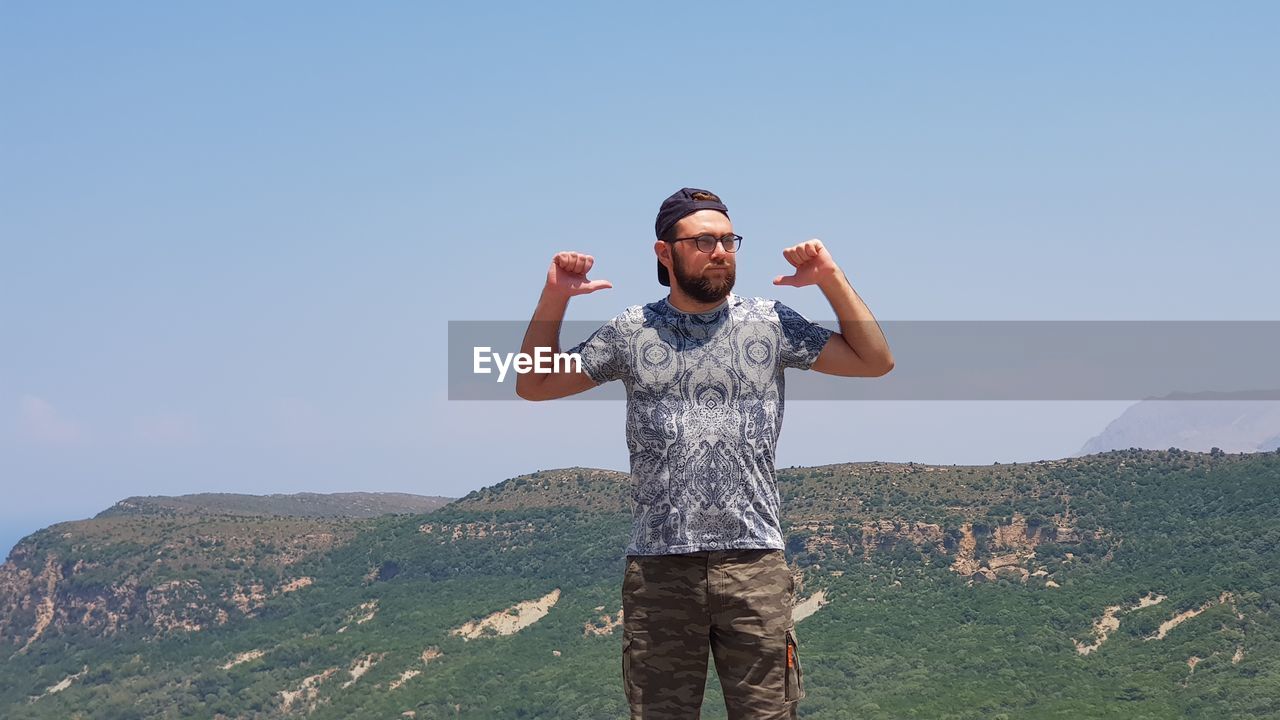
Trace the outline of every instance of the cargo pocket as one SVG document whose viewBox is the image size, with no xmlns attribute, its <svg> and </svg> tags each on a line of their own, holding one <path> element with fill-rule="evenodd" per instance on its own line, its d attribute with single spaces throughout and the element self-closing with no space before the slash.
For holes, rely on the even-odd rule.
<svg viewBox="0 0 1280 720">
<path fill-rule="evenodd" d="M 795 702 L 805 697 L 803 673 L 799 655 L 794 625 L 786 629 L 786 654 L 785 692 L 784 696 L 785 702 Z"/>
<path fill-rule="evenodd" d="M 625 696 L 629 704 L 634 704 L 634 693 L 632 688 L 631 675 L 631 648 L 633 640 L 630 636 L 624 636 L 622 652 L 622 676 Z"/>
</svg>

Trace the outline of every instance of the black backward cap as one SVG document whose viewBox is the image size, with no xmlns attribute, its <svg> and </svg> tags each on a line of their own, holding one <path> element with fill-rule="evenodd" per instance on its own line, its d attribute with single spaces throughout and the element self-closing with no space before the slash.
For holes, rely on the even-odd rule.
<svg viewBox="0 0 1280 720">
<path fill-rule="evenodd" d="M 658 239 L 682 218 L 699 210 L 710 209 L 724 213 L 728 217 L 727 207 L 715 194 L 706 190 L 685 187 L 663 200 L 655 222 L 655 233 Z M 670 280 L 667 268 L 659 260 L 657 266 L 659 283 L 664 286 L 670 286 Z"/>
</svg>

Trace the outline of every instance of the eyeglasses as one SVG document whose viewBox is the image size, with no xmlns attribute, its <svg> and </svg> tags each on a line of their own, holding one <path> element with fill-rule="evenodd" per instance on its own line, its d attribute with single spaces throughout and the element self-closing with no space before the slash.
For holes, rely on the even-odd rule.
<svg viewBox="0 0 1280 720">
<path fill-rule="evenodd" d="M 719 238 L 709 234 L 700 235 L 695 237 L 676 238 L 668 241 L 672 243 L 683 240 L 694 240 L 699 251 L 710 253 L 714 252 L 717 245 L 722 243 L 727 253 L 734 253 L 740 246 L 743 240 L 742 236 L 732 233 Z"/>
</svg>

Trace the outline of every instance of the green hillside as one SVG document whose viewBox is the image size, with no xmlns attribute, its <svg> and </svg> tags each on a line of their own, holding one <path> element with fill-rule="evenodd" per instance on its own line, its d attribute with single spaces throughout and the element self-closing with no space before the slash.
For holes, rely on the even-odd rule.
<svg viewBox="0 0 1280 720">
<path fill-rule="evenodd" d="M 22 541 L 0 569 L 0 716 L 6 718 L 275 717 L 348 718 L 622 718 L 620 584 L 629 518 L 626 474 L 571 467 L 512 478 L 426 514 L 365 519 L 130 514 L 55 525 Z M 789 557 L 801 581 L 800 653 L 807 695 L 800 712 L 806 718 L 1277 718 L 1280 708 L 1280 455 L 1129 450 L 1040 463 L 984 466 L 860 463 L 780 470 Z M 710 672 L 703 717 L 726 717 L 714 671 Z"/>
</svg>

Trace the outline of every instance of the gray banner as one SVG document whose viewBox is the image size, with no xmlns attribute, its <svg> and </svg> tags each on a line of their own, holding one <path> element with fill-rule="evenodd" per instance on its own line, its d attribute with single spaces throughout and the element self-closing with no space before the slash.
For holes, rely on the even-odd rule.
<svg viewBox="0 0 1280 720">
<path fill-rule="evenodd" d="M 1127 400 L 1158 399 L 1195 400 L 1280 400 L 1280 321 L 884 321 L 880 323 L 895 358 L 895 369 L 884 377 L 848 378 L 790 369 L 785 376 L 787 400 Z M 449 321 L 448 326 L 448 395 L 450 400 L 515 400 L 515 366 L 512 362 L 501 382 L 498 364 L 518 352 L 529 323 L 525 321 Z M 561 351 L 569 351 L 605 321 L 566 321 L 560 330 Z M 623 400 L 626 392 L 621 382 L 611 382 L 565 399 Z M 477 348 L 488 348 L 481 364 L 491 372 L 476 373 Z M 836 322 L 821 322 L 826 327 L 839 330 Z"/>
</svg>

